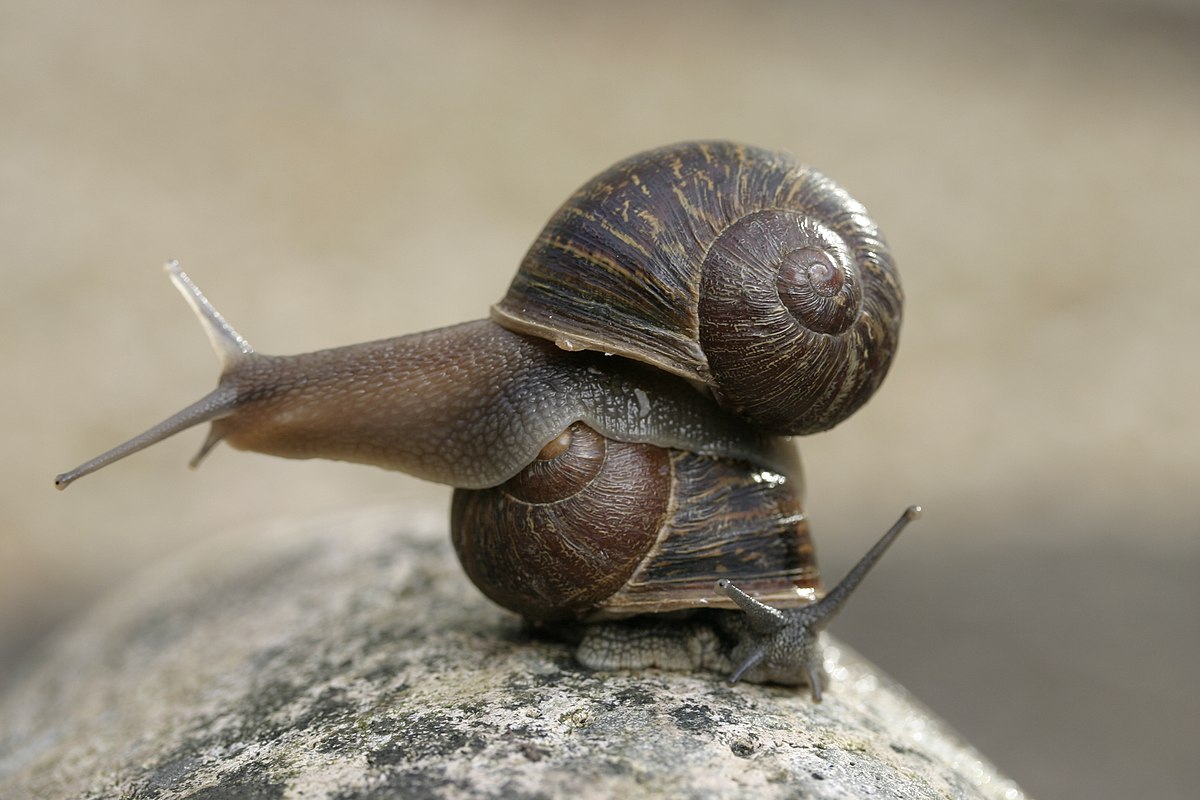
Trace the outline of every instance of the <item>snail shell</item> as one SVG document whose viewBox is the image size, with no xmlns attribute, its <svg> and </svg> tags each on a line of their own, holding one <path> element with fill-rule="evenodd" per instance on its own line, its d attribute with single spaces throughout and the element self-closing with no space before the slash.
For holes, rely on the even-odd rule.
<svg viewBox="0 0 1200 800">
<path fill-rule="evenodd" d="M 703 607 L 736 608 L 730 599 L 713 596 L 713 583 L 722 577 L 733 581 L 746 591 L 780 608 L 811 603 L 820 586 L 808 524 L 801 507 L 802 482 L 797 462 L 790 475 L 774 473 L 745 461 L 611 439 L 578 422 L 547 446 L 531 464 L 506 483 L 487 490 L 456 489 L 452 503 L 451 530 L 457 554 L 471 580 L 495 602 L 532 620 L 600 619 Z"/>
<path fill-rule="evenodd" d="M 896 269 L 881 234 L 860 204 L 828 178 L 782 154 L 727 142 L 700 142 L 665 147 L 625 159 L 586 183 L 555 213 L 525 257 L 505 297 L 492 310 L 492 318 L 507 328 L 556 341 L 563 349 L 592 349 L 636 359 L 708 386 L 720 403 L 767 432 L 798 435 L 828 429 L 858 409 L 882 382 L 898 344 L 903 297 Z"/>
</svg>

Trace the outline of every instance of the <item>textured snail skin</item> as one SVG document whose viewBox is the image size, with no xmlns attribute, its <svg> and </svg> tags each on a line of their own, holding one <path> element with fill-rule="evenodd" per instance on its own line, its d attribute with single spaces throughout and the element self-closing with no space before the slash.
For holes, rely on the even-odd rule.
<svg viewBox="0 0 1200 800">
<path fill-rule="evenodd" d="M 254 356 L 222 380 L 239 387 L 236 413 L 213 423 L 213 433 L 237 448 L 286 457 L 340 459 L 400 470 L 424 479 L 466 488 L 491 487 L 512 477 L 533 460 L 543 446 L 579 419 L 616 440 L 643 442 L 741 458 L 782 472 L 793 469 L 793 449 L 752 429 L 716 407 L 684 381 L 626 361 L 597 354 L 569 354 L 550 343 L 510 333 L 486 319 L 422 333 L 295 356 Z"/>
<path fill-rule="evenodd" d="M 586 183 L 552 217 L 524 259 L 505 298 L 492 309 L 492 319 L 513 330 L 557 341 L 566 347 L 594 349 L 626 356 L 708 385 L 723 405 L 773 434 L 802 434 L 825 430 L 849 416 L 873 394 L 885 376 L 898 343 L 904 295 L 886 243 L 864 208 L 831 180 L 782 154 L 728 142 L 699 142 L 669 146 L 625 159 Z"/>
<path fill-rule="evenodd" d="M 492 487 L 516 475 L 573 422 L 582 421 L 615 440 L 646 443 L 735 458 L 784 474 L 800 474 L 794 446 L 755 430 L 719 408 L 687 382 L 631 361 L 595 353 L 569 354 L 550 343 L 512 333 L 485 319 L 432 331 L 292 356 L 262 355 L 247 347 L 228 363 L 216 390 L 145 434 L 57 478 L 60 489 L 81 476 L 189 426 L 211 420 L 211 431 L 198 459 L 220 440 L 236 448 L 289 458 L 320 458 L 349 461 L 402 471 L 426 480 L 467 488 Z"/>
</svg>

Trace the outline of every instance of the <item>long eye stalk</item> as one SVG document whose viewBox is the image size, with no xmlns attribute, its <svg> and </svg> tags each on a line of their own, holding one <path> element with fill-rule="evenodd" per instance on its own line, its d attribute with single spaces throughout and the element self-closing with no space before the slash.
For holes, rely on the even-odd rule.
<svg viewBox="0 0 1200 800">
<path fill-rule="evenodd" d="M 236 391 L 231 387 L 220 387 L 208 395 L 143 433 L 68 471 L 55 477 L 55 487 L 62 490 L 76 480 L 167 438 L 178 432 L 202 423 L 218 419 L 231 413 L 236 400 Z M 199 460 L 216 442 L 206 440 L 205 447 L 192 463 L 194 467 Z"/>
<path fill-rule="evenodd" d="M 238 401 L 237 391 L 234 386 L 223 383 L 217 389 L 152 428 L 69 471 L 55 477 L 55 487 L 62 490 L 76 480 L 193 426 L 225 417 L 232 413 Z M 196 313 L 221 363 L 223 376 L 255 354 L 253 348 L 220 314 L 180 266 L 177 260 L 166 262 L 164 267 L 173 283 Z M 211 433 L 199 453 L 190 463 L 194 467 L 219 440 L 219 436 Z"/>
</svg>

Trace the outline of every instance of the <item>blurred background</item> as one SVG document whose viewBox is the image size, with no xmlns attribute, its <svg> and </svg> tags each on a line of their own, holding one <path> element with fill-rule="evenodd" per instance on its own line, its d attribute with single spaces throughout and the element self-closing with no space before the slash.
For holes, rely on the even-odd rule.
<svg viewBox="0 0 1200 800">
<path fill-rule="evenodd" d="M 213 387 L 217 365 L 197 324 L 159 267 L 178 257 L 228 319 L 262 352 L 294 352 L 389 336 L 484 316 L 547 217 L 581 182 L 619 158 L 669 141 L 720 136 L 787 150 L 831 175 L 870 208 L 891 241 L 908 293 L 903 343 L 889 379 L 869 406 L 834 431 L 803 440 L 812 515 L 826 575 L 838 578 L 908 503 L 927 509 L 849 607 L 834 631 L 894 675 L 1036 797 L 1190 797 L 1199 724 L 1200 414 L 1198 215 L 1200 208 L 1200 8 L 1189 2 L 955 2 L 487 4 L 355 2 L 74 3 L 0 0 L 0 358 L 3 363 L 0 562 L 0 684 L 27 665 L 48 632 L 138 571 L 230 525 L 364 505 L 447 506 L 450 491 L 361 466 L 276 460 L 218 448 L 195 474 L 185 467 L 204 435 L 193 431 L 56 494 L 52 476 L 163 418 Z"/>
</svg>

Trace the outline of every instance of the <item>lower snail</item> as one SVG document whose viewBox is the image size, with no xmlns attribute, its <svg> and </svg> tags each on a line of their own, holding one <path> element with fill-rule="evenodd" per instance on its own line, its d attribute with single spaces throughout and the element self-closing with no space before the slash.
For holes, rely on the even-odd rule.
<svg viewBox="0 0 1200 800">
<path fill-rule="evenodd" d="M 919 509 L 912 506 L 833 590 L 823 594 L 802 502 L 803 478 L 797 452 L 787 435 L 828 429 L 861 406 L 881 383 L 896 349 L 903 299 L 897 273 L 882 237 L 861 206 L 828 179 L 780 154 L 724 141 L 673 145 L 628 158 L 586 183 L 550 220 L 490 318 L 417 334 L 293 356 L 260 355 L 225 321 L 175 261 L 166 265 L 172 279 L 197 313 L 223 365 L 217 389 L 158 425 L 55 479 L 58 488 L 186 428 L 209 421 L 211 429 L 192 466 L 222 440 L 242 449 L 295 458 L 321 457 L 376 465 L 454 486 L 450 527 L 455 548 L 468 576 L 490 599 L 575 642 L 581 663 L 599 669 L 650 667 L 717 670 L 736 680 L 808 685 L 819 702 L 823 680 L 818 634 Z"/>
</svg>

